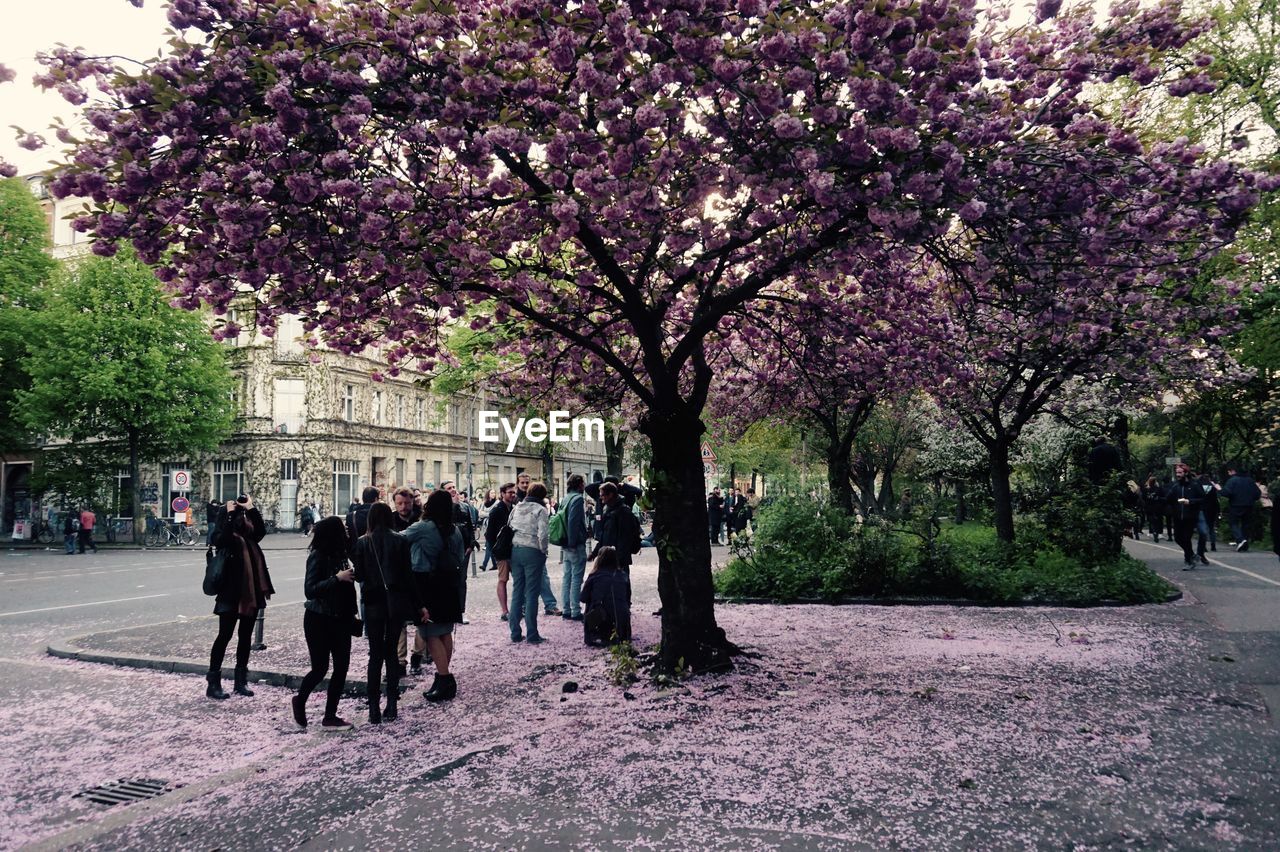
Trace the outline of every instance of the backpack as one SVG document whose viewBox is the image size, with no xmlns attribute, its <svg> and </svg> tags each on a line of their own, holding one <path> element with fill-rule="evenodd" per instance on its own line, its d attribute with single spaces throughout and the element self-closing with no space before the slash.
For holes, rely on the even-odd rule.
<svg viewBox="0 0 1280 852">
<path fill-rule="evenodd" d="M 550 544 L 561 547 L 567 545 L 567 531 L 568 521 L 567 516 L 569 508 L 576 496 L 580 501 L 582 496 L 574 494 L 570 496 L 559 508 L 557 512 L 551 516 L 548 526 L 548 536 Z"/>
</svg>

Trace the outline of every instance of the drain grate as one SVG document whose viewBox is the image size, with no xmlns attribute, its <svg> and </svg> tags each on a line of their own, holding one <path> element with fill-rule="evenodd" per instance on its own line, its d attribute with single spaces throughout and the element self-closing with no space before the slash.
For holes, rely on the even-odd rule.
<svg viewBox="0 0 1280 852">
<path fill-rule="evenodd" d="M 138 779 L 125 779 L 96 786 L 75 794 L 75 798 L 85 798 L 95 803 L 110 806 L 118 804 L 125 804 L 155 798 L 180 786 L 170 784 L 162 780 L 142 778 Z"/>
</svg>

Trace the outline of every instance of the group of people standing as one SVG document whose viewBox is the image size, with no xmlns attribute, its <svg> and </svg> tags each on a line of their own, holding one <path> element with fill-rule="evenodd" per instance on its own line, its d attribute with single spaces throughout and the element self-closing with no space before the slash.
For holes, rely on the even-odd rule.
<svg viewBox="0 0 1280 852">
<path fill-rule="evenodd" d="M 1139 537 L 1143 519 L 1155 542 L 1164 534 L 1173 539 L 1183 550 L 1185 571 L 1194 569 L 1197 562 L 1208 564 L 1207 552 L 1217 551 L 1217 528 L 1221 517 L 1222 501 L 1226 502 L 1232 545 L 1238 552 L 1249 551 L 1249 539 L 1255 505 L 1261 502 L 1270 509 L 1270 496 L 1246 471 L 1229 467 L 1226 482 L 1220 485 L 1207 473 L 1194 474 L 1186 463 L 1175 466 L 1175 479 L 1166 485 L 1152 474 L 1141 487 L 1131 490 L 1136 518 L 1131 531 Z M 1273 539 L 1277 521 L 1272 517 Z"/>
<path fill-rule="evenodd" d="M 721 489 L 716 486 L 707 497 L 707 506 L 710 542 L 715 545 L 721 544 L 722 530 L 727 541 L 729 536 L 741 533 L 746 530 L 754 512 L 754 489 L 747 489 L 745 493 L 734 487 L 730 487 L 727 494 L 722 494 Z"/>
<path fill-rule="evenodd" d="M 538 629 L 539 594 L 550 600 L 545 612 L 584 623 L 584 642 L 594 645 L 629 640 L 631 592 L 628 570 L 632 555 L 640 550 L 639 524 L 614 482 L 597 483 L 595 503 L 600 509 L 593 526 L 583 476 L 573 475 L 555 518 L 563 563 L 563 612 L 551 597 L 547 563 L 553 522 L 545 486 L 522 475 L 519 482 L 505 484 L 480 514 L 450 482 L 429 494 L 421 504 L 407 488 L 393 494 L 395 508 L 380 501 L 377 488 L 366 488 L 345 519 L 335 516 L 318 519 L 312 528 L 304 584 L 304 633 L 311 665 L 291 703 L 295 723 L 307 727 L 306 700 L 328 673 L 329 681 L 321 728 L 344 731 L 352 726 L 337 713 L 350 665 L 352 639 L 364 635 L 369 646 L 366 679 L 370 724 L 397 719 L 400 679 L 406 675 L 406 655 L 416 671 L 425 652 L 434 664 L 435 678 L 423 698 L 434 703 L 455 699 L 459 689 L 452 667 L 455 626 L 466 622 L 466 568 L 477 545 L 477 526 L 483 526 L 486 545 L 484 569 L 492 558 L 499 575 L 497 594 L 513 642 L 545 642 Z M 215 606 L 220 628 L 211 650 L 206 695 L 217 700 L 230 697 L 221 687 L 221 666 L 232 635 L 238 630 L 233 693 L 248 696 L 247 669 L 253 623 L 274 591 L 260 545 L 266 529 L 260 512 L 246 494 L 218 509 L 210 538 L 226 559 Z M 508 608 L 507 583 L 513 586 Z M 588 559 L 595 562 L 585 578 Z"/>
</svg>

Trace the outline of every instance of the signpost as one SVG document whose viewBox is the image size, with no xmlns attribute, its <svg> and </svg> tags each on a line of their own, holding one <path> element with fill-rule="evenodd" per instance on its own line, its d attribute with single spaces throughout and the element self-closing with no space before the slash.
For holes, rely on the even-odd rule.
<svg viewBox="0 0 1280 852">
<path fill-rule="evenodd" d="M 187 493 L 190 489 L 191 483 L 191 472 L 187 470 L 175 470 L 170 473 L 171 479 L 171 492 Z"/>
</svg>

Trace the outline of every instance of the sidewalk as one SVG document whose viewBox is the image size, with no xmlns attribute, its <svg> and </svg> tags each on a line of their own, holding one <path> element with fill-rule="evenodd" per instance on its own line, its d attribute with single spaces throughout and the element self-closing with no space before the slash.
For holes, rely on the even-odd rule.
<svg viewBox="0 0 1280 852">
<path fill-rule="evenodd" d="M 1117 609 L 720 605 L 716 616 L 731 638 L 759 653 L 725 676 L 694 677 L 666 690 L 643 680 L 624 688 L 609 683 L 607 654 L 582 646 L 578 623 L 541 618 L 548 645 L 511 645 L 503 623 L 486 617 L 458 630 L 455 664 L 460 697 L 445 708 L 428 706 L 411 689 L 396 725 L 298 741 L 289 760 L 259 763 L 248 780 L 218 791 L 217 808 L 227 816 L 217 843 L 225 849 L 261 846 L 263 825 L 289 825 L 295 802 L 337 809 L 288 837 L 287 846 L 400 848 L 417 841 L 439 849 L 573 848 L 966 849 L 1160 847 L 1211 849 L 1271 849 L 1280 837 L 1280 739 L 1257 692 L 1237 679 L 1235 644 L 1218 631 L 1191 596 L 1175 604 Z M 213 630 L 211 618 L 81 637 L 61 649 L 180 671 L 202 671 Z M 94 846 L 196 848 L 211 805 L 207 796 L 181 803 L 94 839 Z M 298 605 L 268 608 L 267 651 L 253 655 L 250 667 L 265 682 L 293 684 L 306 668 Z M 656 557 L 648 550 L 634 571 L 637 645 L 649 650 L 659 639 L 655 589 Z M 288 692 L 263 686 L 255 699 L 231 699 L 232 710 L 277 718 L 287 728 Z M 363 774 L 351 794 L 334 800 L 332 786 L 355 765 Z M 493 594 L 491 573 L 470 582 L 472 599 Z M 363 641 L 356 640 L 351 674 L 363 673 Z M 350 699 L 342 711 L 353 721 L 363 717 L 362 704 Z M 203 683 L 191 677 L 192 706 L 199 707 Z"/>
</svg>

